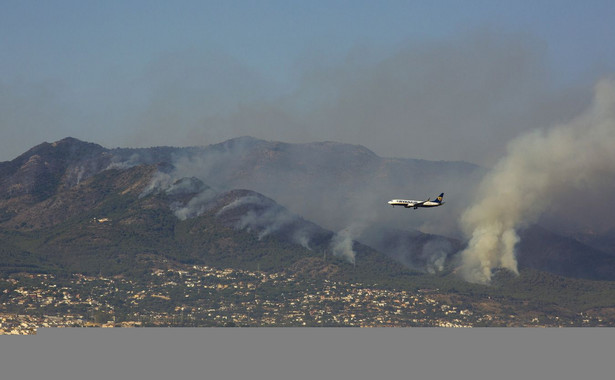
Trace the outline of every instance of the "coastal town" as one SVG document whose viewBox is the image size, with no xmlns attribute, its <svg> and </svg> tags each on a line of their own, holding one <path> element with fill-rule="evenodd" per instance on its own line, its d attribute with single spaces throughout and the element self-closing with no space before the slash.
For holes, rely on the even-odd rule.
<svg viewBox="0 0 615 380">
<path fill-rule="evenodd" d="M 580 313 L 572 317 L 518 313 L 492 300 L 485 299 L 480 302 L 469 302 L 436 289 L 398 290 L 321 279 L 303 278 L 283 273 L 270 273 L 232 269 L 220 269 L 197 265 L 180 268 L 152 270 L 137 281 L 125 279 L 121 276 L 109 277 L 74 274 L 61 277 L 49 274 L 14 273 L 0 280 L 0 334 L 35 334 L 39 328 L 70 327 L 154 327 L 158 326 L 255 327 L 261 326 L 358 327 L 468 327 L 491 326 L 592 326 L 609 325 L 613 322 Z"/>
</svg>

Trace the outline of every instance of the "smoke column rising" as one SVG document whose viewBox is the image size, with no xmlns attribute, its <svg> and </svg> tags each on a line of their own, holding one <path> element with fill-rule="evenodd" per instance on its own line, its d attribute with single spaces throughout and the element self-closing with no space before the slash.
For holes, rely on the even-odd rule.
<svg viewBox="0 0 615 380">
<path fill-rule="evenodd" d="M 356 261 L 356 254 L 354 250 L 354 243 L 357 237 L 367 227 L 362 223 L 358 222 L 353 224 L 336 233 L 331 240 L 330 247 L 334 256 L 341 257 L 354 265 Z"/>
<path fill-rule="evenodd" d="M 461 226 L 469 241 L 468 246 L 461 254 L 461 274 L 467 281 L 479 283 L 490 283 L 493 268 L 506 268 L 518 274 L 515 246 L 519 240 L 517 230 L 535 222 L 552 204 L 553 196 L 573 191 L 593 191 L 593 184 L 601 183 L 606 176 L 612 178 L 615 174 L 615 80 L 603 80 L 596 84 L 594 102 L 586 112 L 571 122 L 555 126 L 547 131 L 539 130 L 521 136 L 508 145 L 508 153 L 485 178 L 479 187 L 477 201 L 461 215 Z"/>
</svg>

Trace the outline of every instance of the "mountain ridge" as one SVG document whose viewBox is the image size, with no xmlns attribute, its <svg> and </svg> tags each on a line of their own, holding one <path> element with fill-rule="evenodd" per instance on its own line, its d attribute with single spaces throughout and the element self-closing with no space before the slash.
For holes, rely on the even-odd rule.
<svg viewBox="0 0 615 380">
<path fill-rule="evenodd" d="M 157 166 L 141 165 L 123 169 L 114 168 L 102 171 L 71 188 L 61 188 L 55 194 L 4 222 L 0 229 L 0 239 L 3 243 L 1 271 L 42 271 L 118 275 L 138 272 L 167 261 L 180 263 L 252 268 L 259 267 L 263 270 L 283 270 L 290 267 L 295 272 L 303 272 L 297 263 L 311 257 L 312 266 L 327 268 L 323 273 L 340 277 L 349 276 L 350 264 L 347 258 L 331 255 L 327 264 L 321 254 L 335 234 L 292 214 L 270 199 L 250 190 L 235 190 L 209 195 L 208 199 L 199 199 L 200 212 L 183 220 L 173 213 L 210 189 L 205 185 L 187 186 L 188 192 L 177 191 L 177 181 L 172 187 L 148 191 L 152 181 L 159 172 Z M 353 242 L 366 265 L 363 276 L 369 277 L 369 262 L 396 268 L 398 273 L 406 272 L 401 265 L 368 247 Z M 318 236 L 320 241 L 302 244 L 300 240 L 302 231 L 312 238 Z M 262 222 L 264 217 L 278 220 L 277 225 Z"/>
<path fill-rule="evenodd" d="M 30 255 L 36 252 L 27 249 L 57 243 L 57 251 L 67 244 L 50 236 L 63 234 L 88 247 L 87 236 L 102 243 L 106 257 L 117 257 L 110 251 L 142 241 L 144 252 L 159 252 L 171 249 L 182 259 L 195 260 L 195 243 L 184 238 L 178 248 L 169 248 L 178 230 L 200 218 L 242 234 L 247 232 L 257 243 L 274 236 L 279 244 L 323 257 L 336 255 L 350 263 L 365 252 L 380 252 L 411 270 L 436 273 L 450 269 L 463 244 L 457 239 L 421 232 L 410 226 L 400 229 L 395 224 L 419 214 L 422 218 L 435 217 L 434 222 L 441 223 L 455 210 L 447 203 L 447 213 L 414 214 L 405 210 L 395 213 L 382 205 L 380 196 L 410 178 L 420 177 L 444 184 L 450 173 L 457 179 L 468 176 L 465 183 L 481 176 L 482 169 L 463 163 L 434 162 L 410 159 L 383 159 L 365 147 L 331 142 L 296 144 L 266 141 L 247 136 L 204 147 L 187 147 L 119 148 L 109 149 L 72 138 L 37 145 L 12 161 L 0 163 L 0 227 L 7 256 L 15 257 L 20 250 Z M 608 280 L 615 279 L 615 265 L 605 252 L 549 233 L 528 229 L 518 247 L 519 265 L 567 276 Z M 109 230 L 114 222 L 135 229 L 140 221 L 164 234 L 168 240 L 162 240 L 141 230 L 134 230 L 134 239 Z M 79 237 L 67 232 L 68 226 L 82 232 Z M 88 235 L 93 226 L 98 227 L 102 235 Z M 557 254 L 545 248 L 545 244 L 559 247 Z M 584 265 L 584 254 L 592 256 L 589 265 Z M 52 259 L 43 255 L 33 261 Z M 163 248 L 155 248 L 155 241 L 161 242 Z M 191 254 L 178 253 L 185 248 Z M 114 236 L 121 241 L 113 243 Z"/>
</svg>

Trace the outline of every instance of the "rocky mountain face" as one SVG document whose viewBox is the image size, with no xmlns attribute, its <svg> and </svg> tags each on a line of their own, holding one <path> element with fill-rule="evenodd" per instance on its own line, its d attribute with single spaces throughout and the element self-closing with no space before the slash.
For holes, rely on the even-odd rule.
<svg viewBox="0 0 615 380">
<path fill-rule="evenodd" d="M 174 179 L 168 175 L 168 164 L 127 166 L 110 164 L 105 170 L 89 173 L 71 185 L 67 180 L 76 165 L 69 160 L 53 161 L 57 154 L 37 155 L 40 159 L 42 167 L 65 168 L 54 171 L 55 182 L 46 182 L 47 188 L 34 196 L 31 189 L 19 193 L 11 192 L 11 187 L 22 174 L 29 159 L 14 163 L 11 173 L 5 177 L 4 196 L 0 204 L 4 217 L 0 225 L 1 257 L 0 271 L 36 271 L 102 273 L 113 275 L 134 274 L 140 270 L 173 262 L 268 270 L 281 270 L 342 278 L 356 271 L 355 255 L 362 255 L 359 273 L 369 277 L 372 266 L 390 267 L 403 274 L 404 268 L 386 256 L 368 247 L 352 242 L 356 246 L 348 257 L 336 253 L 334 234 L 292 213 L 269 198 L 250 190 L 215 191 L 194 176 Z M 101 159 L 113 163 L 107 151 L 101 150 Z"/>
<path fill-rule="evenodd" d="M 282 267 L 314 274 L 341 275 L 347 265 L 366 276 L 387 268 L 384 273 L 404 273 L 408 270 L 436 273 L 452 269 L 462 244 L 459 240 L 418 231 L 419 227 L 446 226 L 454 221 L 468 195 L 467 188 L 473 188 L 484 173 L 483 169 L 467 163 L 381 158 L 364 147 L 329 142 L 306 144 L 289 144 L 242 137 L 206 147 L 130 149 L 107 149 L 95 144 L 68 138 L 54 143 L 43 143 L 11 161 L 0 163 L 0 253 L 5 270 L 52 268 L 73 271 L 107 271 L 117 273 L 144 265 L 158 265 L 165 260 L 231 265 Z M 615 280 L 615 267 L 610 256 L 599 249 L 535 228 L 526 231 L 518 248 L 520 265 L 568 276 Z M 388 199 L 406 194 L 428 194 L 435 191 L 455 200 L 429 214 L 390 208 L 385 203 Z"/>
<path fill-rule="evenodd" d="M 43 143 L 33 148 L 11 161 L 0 163 L 0 192 L 6 197 L 16 197 L 24 195 L 29 195 L 36 199 L 43 198 L 52 194 L 52 190 L 61 185 L 69 187 L 75 185 L 85 176 L 96 173 L 108 166 L 111 158 L 110 154 L 106 154 L 106 149 L 96 144 L 82 142 L 73 138 L 67 138 L 54 143 Z"/>
</svg>

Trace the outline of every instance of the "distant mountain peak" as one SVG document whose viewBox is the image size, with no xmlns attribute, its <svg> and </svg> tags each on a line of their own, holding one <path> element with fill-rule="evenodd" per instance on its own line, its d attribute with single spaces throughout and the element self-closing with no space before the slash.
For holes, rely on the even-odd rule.
<svg viewBox="0 0 615 380">
<path fill-rule="evenodd" d="M 251 136 L 240 136 L 242 137 L 233 138 L 217 144 L 211 145 L 215 147 L 222 147 L 233 150 L 238 149 L 252 149 L 258 147 L 275 150 L 300 150 L 307 149 L 322 150 L 331 153 L 360 153 L 372 156 L 377 157 L 375 153 L 364 146 L 360 145 L 330 141 L 320 141 L 304 143 L 291 143 L 279 141 L 259 139 Z"/>
<path fill-rule="evenodd" d="M 54 142 L 51 145 L 55 147 L 59 145 L 72 144 L 92 144 L 83 141 L 73 137 L 71 137 L 70 136 Z"/>
<path fill-rule="evenodd" d="M 30 149 L 15 159 L 14 162 L 28 161 L 31 156 L 38 155 L 45 159 L 50 158 L 61 159 L 66 161 L 77 160 L 85 156 L 92 156 L 100 153 L 106 150 L 106 149 L 99 145 L 94 143 L 86 142 L 80 140 L 72 137 L 68 137 L 51 143 L 44 142 Z"/>
</svg>

